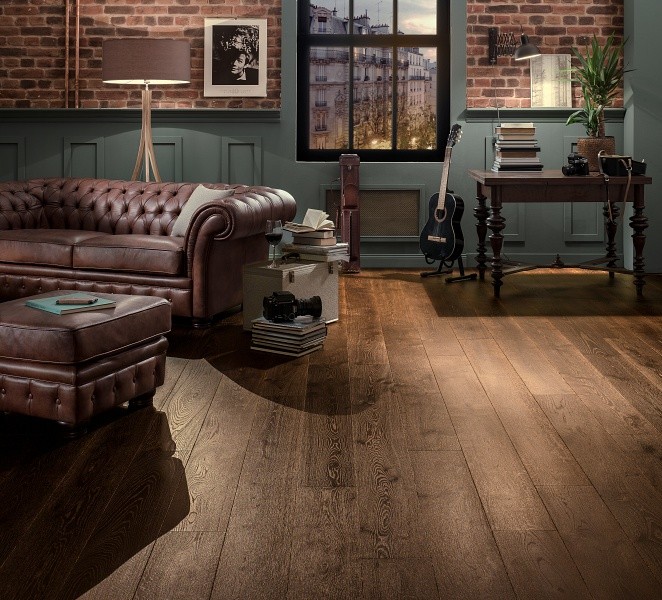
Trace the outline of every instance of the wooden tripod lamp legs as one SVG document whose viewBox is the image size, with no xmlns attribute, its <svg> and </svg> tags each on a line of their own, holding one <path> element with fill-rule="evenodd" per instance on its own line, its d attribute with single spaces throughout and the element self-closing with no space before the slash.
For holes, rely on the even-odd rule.
<svg viewBox="0 0 662 600">
<path fill-rule="evenodd" d="M 145 166 L 145 181 L 150 182 L 150 167 L 152 171 L 156 182 L 162 182 L 156 161 L 153 145 L 151 123 L 151 91 L 146 83 L 145 87 L 142 91 L 142 118 L 140 142 L 136 161 L 131 180 L 136 181 L 140 173 L 143 162 Z"/>
</svg>

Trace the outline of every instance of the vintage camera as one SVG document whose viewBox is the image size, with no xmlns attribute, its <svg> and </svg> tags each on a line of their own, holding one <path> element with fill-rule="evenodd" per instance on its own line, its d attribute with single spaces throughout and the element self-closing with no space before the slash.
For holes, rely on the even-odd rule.
<svg viewBox="0 0 662 600">
<path fill-rule="evenodd" d="M 320 317 L 322 313 L 322 304 L 320 296 L 313 296 L 308 299 L 296 299 L 293 293 L 286 291 L 274 291 L 271 296 L 264 297 L 263 302 L 263 315 L 267 320 L 277 322 L 285 322 L 292 321 L 298 316 L 307 315 L 311 315 L 316 318 Z"/>
<path fill-rule="evenodd" d="M 568 164 L 562 167 L 562 173 L 567 176 L 582 175 L 580 176 L 589 175 L 589 167 L 587 158 L 576 153 L 572 153 L 568 155 Z"/>
</svg>

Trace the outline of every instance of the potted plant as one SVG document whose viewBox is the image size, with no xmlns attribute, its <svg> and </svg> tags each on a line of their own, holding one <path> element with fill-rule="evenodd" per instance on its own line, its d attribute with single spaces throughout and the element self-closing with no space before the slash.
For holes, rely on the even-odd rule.
<svg viewBox="0 0 662 600">
<path fill-rule="evenodd" d="M 584 107 L 572 113 L 566 121 L 566 125 L 578 123 L 584 126 L 588 137 L 578 139 L 577 148 L 578 153 L 588 158 L 590 171 L 599 171 L 598 153 L 602 150 L 609 154 L 615 154 L 615 142 L 613 137 L 605 135 L 605 109 L 611 105 L 619 90 L 625 73 L 629 72 L 622 63 L 620 59 L 625 42 L 616 45 L 614 32 L 607 39 L 604 46 L 600 45 L 595 34 L 590 45 L 586 47 L 584 55 L 575 48 L 571 48 L 580 65 L 572 69 L 573 81 L 580 84 L 584 101 Z"/>
</svg>

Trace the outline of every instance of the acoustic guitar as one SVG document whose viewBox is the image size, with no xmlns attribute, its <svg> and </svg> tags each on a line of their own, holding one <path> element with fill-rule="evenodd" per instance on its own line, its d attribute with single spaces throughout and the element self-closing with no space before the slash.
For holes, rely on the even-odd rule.
<svg viewBox="0 0 662 600">
<path fill-rule="evenodd" d="M 464 244 L 460 223 L 464 208 L 463 200 L 457 195 L 447 192 L 447 185 L 451 160 L 452 149 L 461 137 L 461 126 L 455 123 L 451 129 L 446 146 L 439 192 L 432 195 L 429 201 L 429 218 L 422 231 L 420 237 L 419 247 L 429 262 L 440 260 L 447 263 L 455 260 L 460 257 Z"/>
</svg>

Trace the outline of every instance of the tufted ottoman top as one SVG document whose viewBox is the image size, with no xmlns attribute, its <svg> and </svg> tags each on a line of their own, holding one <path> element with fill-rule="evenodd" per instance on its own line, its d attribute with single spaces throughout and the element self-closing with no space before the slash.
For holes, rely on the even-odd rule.
<svg viewBox="0 0 662 600">
<path fill-rule="evenodd" d="M 0 303 L 0 358 L 18 359 L 59 364 L 75 364 L 112 354 L 169 332 L 171 324 L 171 307 L 167 300 L 155 297 L 100 293 L 94 292 L 96 296 L 115 300 L 117 304 L 113 308 L 58 315 L 25 306 L 26 298 Z M 30 297 L 39 298 L 74 293 L 78 290 L 58 290 Z"/>
</svg>

